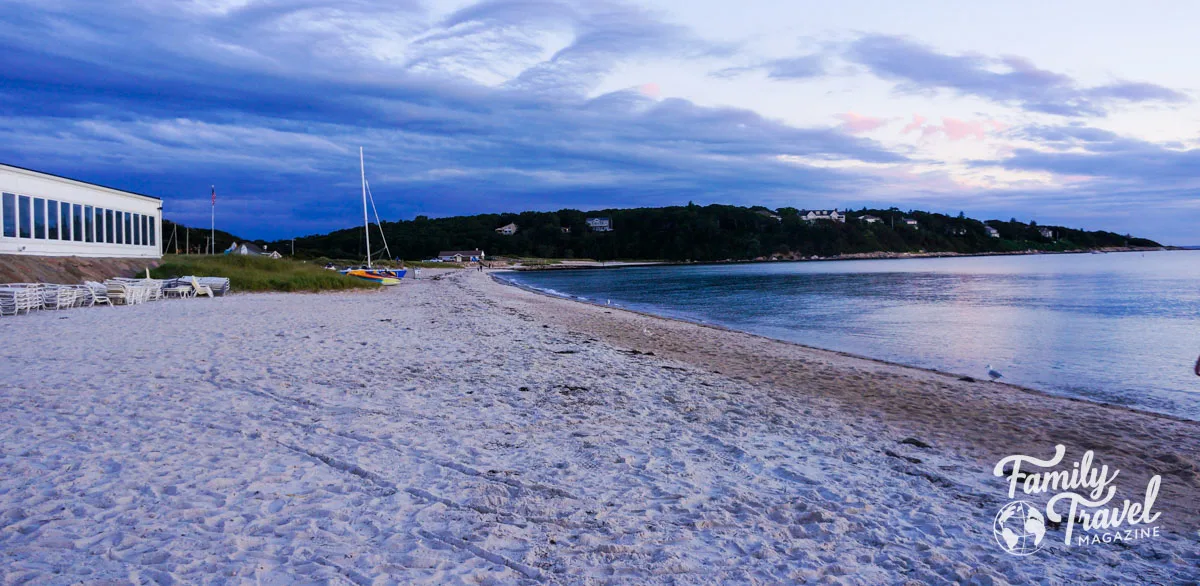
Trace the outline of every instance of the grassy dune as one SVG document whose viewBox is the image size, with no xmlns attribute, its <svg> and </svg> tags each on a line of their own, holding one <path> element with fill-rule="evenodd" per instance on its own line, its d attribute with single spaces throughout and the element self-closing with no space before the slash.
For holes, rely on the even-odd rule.
<svg viewBox="0 0 1200 586">
<path fill-rule="evenodd" d="M 169 278 L 188 275 L 226 277 L 230 279 L 232 290 L 236 292 L 255 292 L 278 291 L 286 292 L 361 289 L 375 289 L 379 285 L 323 269 L 321 265 L 290 260 L 237 255 L 165 255 L 161 265 L 151 271 L 151 275 L 156 278 Z"/>
</svg>

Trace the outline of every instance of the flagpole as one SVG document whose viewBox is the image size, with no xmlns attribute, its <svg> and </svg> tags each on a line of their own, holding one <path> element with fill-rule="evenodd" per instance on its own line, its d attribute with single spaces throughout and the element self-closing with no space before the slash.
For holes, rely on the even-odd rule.
<svg viewBox="0 0 1200 586">
<path fill-rule="evenodd" d="M 212 188 L 211 224 L 210 227 L 210 255 L 215 255 L 215 184 Z"/>
</svg>

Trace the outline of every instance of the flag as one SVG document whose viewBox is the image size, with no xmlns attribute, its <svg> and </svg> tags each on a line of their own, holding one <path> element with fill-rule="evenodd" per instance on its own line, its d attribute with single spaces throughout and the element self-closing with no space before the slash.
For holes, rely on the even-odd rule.
<svg viewBox="0 0 1200 586">
<path fill-rule="evenodd" d="M 215 186 L 212 186 L 212 206 L 216 207 L 215 206 L 215 201 L 216 200 L 215 193 Z"/>
</svg>

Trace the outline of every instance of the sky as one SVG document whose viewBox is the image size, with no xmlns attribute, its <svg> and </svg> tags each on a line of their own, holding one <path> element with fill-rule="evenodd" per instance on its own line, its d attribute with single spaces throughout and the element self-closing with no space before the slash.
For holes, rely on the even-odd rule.
<svg viewBox="0 0 1200 586">
<path fill-rule="evenodd" d="M 362 223 L 359 147 L 379 215 L 388 220 L 494 212 L 721 203 L 806 208 L 896 207 L 1130 233 L 1172 244 L 1200 244 L 1200 77 L 1193 60 L 1200 52 L 1200 3 L 1087 1 L 975 3 L 862 1 L 808 2 L 643 0 L 639 2 L 534 0 L 446 1 L 388 0 L 7 0 L 0 21 L 0 161 L 163 198 L 165 218 L 203 227 L 210 223 L 210 185 L 217 189 L 217 227 L 251 238 L 275 239 L 323 232 Z"/>
</svg>

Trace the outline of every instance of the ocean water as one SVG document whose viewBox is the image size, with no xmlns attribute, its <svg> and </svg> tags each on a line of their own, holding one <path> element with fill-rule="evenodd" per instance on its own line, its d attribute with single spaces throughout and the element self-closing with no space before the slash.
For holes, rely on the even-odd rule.
<svg viewBox="0 0 1200 586">
<path fill-rule="evenodd" d="M 987 364 L 1004 374 L 1005 381 L 1054 393 L 1200 420 L 1200 378 L 1192 372 L 1200 350 L 1200 251 L 1016 256 L 647 267 L 591 270 L 504 273 L 503 278 L 550 293 L 697 322 L 715 324 L 768 337 L 985 379 Z"/>
</svg>

